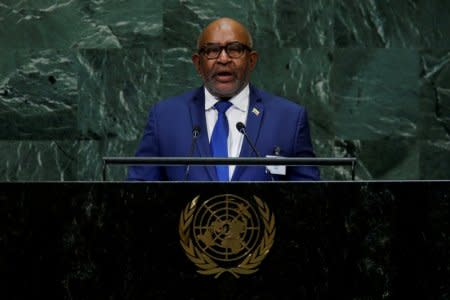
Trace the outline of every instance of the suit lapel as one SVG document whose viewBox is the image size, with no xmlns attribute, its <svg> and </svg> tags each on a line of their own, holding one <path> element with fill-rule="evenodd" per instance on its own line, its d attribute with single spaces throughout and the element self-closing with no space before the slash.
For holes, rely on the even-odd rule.
<svg viewBox="0 0 450 300">
<path fill-rule="evenodd" d="M 206 120 L 204 106 L 205 108 L 205 103 L 204 88 L 200 87 L 189 104 L 189 108 L 191 116 L 192 126 L 200 126 L 200 134 L 197 141 L 197 147 L 200 157 L 211 157 L 211 153 L 208 138 Z M 214 166 L 204 166 L 207 171 L 209 176 L 211 180 L 217 180 L 216 170 Z"/>
<path fill-rule="evenodd" d="M 247 114 L 246 128 L 248 136 L 255 146 L 258 140 L 264 112 L 264 106 L 261 98 L 257 90 L 250 85 L 250 99 L 249 108 Z M 248 142 L 244 139 L 240 153 L 240 157 L 257 157 Z M 233 174 L 232 180 L 238 180 L 241 175 L 243 171 L 247 166 L 241 165 L 243 166 L 237 166 Z"/>
</svg>

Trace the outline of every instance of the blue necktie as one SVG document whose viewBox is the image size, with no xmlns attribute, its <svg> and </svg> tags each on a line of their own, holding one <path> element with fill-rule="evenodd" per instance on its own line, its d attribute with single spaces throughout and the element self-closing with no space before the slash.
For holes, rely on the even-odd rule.
<svg viewBox="0 0 450 300">
<path fill-rule="evenodd" d="M 228 149 L 227 142 L 229 129 L 228 124 L 227 118 L 225 113 L 232 104 L 228 101 L 218 101 L 214 106 L 218 112 L 218 118 L 212 133 L 210 144 L 213 157 L 228 157 Z M 227 165 L 216 165 L 217 174 L 219 181 L 229 181 L 229 170 Z"/>
</svg>

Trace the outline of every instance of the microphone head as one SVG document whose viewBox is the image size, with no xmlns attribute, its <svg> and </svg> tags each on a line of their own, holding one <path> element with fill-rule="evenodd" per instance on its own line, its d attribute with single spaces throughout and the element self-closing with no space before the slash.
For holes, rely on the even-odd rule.
<svg viewBox="0 0 450 300">
<path fill-rule="evenodd" d="M 237 122 L 236 125 L 237 130 L 240 132 L 244 134 L 245 130 L 245 125 L 241 122 Z"/>
<path fill-rule="evenodd" d="M 192 133 L 194 137 L 198 137 L 200 133 L 200 127 L 197 125 L 196 124 L 193 128 Z"/>
</svg>

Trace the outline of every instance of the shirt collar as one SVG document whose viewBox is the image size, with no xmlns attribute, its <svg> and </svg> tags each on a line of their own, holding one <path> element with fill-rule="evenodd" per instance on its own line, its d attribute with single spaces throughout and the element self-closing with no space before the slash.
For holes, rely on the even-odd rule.
<svg viewBox="0 0 450 300">
<path fill-rule="evenodd" d="M 240 92 L 229 100 L 232 104 L 235 107 L 243 112 L 246 112 L 248 108 L 249 104 L 249 95 L 250 91 L 249 89 L 249 85 L 247 84 Z M 205 111 L 212 109 L 215 104 L 220 99 L 214 96 L 205 88 L 204 87 L 205 95 Z"/>
</svg>

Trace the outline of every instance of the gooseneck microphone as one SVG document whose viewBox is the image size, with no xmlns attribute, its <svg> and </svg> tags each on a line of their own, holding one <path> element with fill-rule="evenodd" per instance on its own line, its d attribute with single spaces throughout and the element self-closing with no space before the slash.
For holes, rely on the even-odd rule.
<svg viewBox="0 0 450 300">
<path fill-rule="evenodd" d="M 257 157 L 261 157 L 255 146 L 250 139 L 246 131 L 246 127 L 242 122 L 238 122 L 237 124 L 236 122 L 236 129 L 242 134 L 243 134 L 247 142 L 250 146 L 256 155 Z M 272 174 L 268 168 L 266 168 L 266 169 L 270 176 L 272 181 L 274 181 L 274 178 Z"/>
<path fill-rule="evenodd" d="M 237 122 L 239 123 L 236 123 L 236 127 L 239 132 L 243 134 L 248 143 L 251 147 L 252 149 L 255 153 L 257 157 L 261 157 L 261 156 L 251 141 L 247 134 L 245 125 L 241 122 Z"/>
<path fill-rule="evenodd" d="M 192 157 L 192 156 L 194 152 L 197 139 L 200 134 L 200 127 L 197 125 L 196 124 L 193 128 L 192 133 L 192 138 L 190 150 L 188 157 Z M 186 168 L 185 172 L 184 181 L 187 181 L 189 173 L 190 167 L 190 165 L 187 165 Z"/>
</svg>

